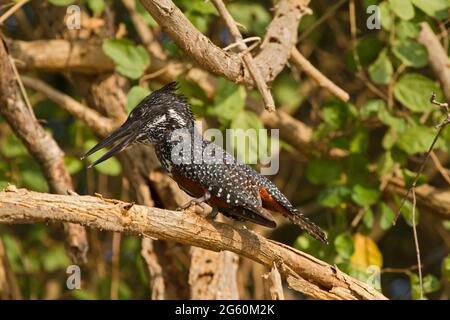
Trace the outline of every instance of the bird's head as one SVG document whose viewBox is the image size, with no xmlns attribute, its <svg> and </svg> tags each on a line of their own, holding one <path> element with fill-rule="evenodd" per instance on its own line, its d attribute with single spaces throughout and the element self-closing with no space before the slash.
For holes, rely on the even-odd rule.
<svg viewBox="0 0 450 320">
<path fill-rule="evenodd" d="M 90 167 L 102 162 L 125 149 L 129 146 L 137 142 L 147 144 L 151 144 L 163 142 L 170 138 L 171 133 L 178 129 L 189 129 L 194 128 L 194 118 L 190 107 L 185 97 L 176 93 L 177 83 L 172 82 L 158 90 L 154 91 L 140 102 L 132 111 L 125 122 L 117 129 L 86 153 L 81 159 L 84 159 L 101 149 L 107 147 L 112 147 L 109 151 L 89 166 Z"/>
</svg>

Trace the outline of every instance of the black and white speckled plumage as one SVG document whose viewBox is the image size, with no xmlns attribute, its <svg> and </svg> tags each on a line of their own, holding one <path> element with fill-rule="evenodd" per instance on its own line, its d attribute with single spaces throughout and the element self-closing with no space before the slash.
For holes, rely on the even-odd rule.
<svg viewBox="0 0 450 320">
<path fill-rule="evenodd" d="M 219 208 L 221 212 L 228 216 L 241 220 L 247 220 L 270 227 L 276 226 L 272 216 L 266 208 L 279 212 L 320 241 L 326 242 L 326 236 L 321 229 L 311 222 L 298 211 L 270 180 L 260 174 L 249 166 L 237 160 L 223 148 L 201 138 L 200 134 L 196 131 L 194 119 L 191 109 L 185 98 L 176 93 L 176 84 L 172 83 L 154 92 L 144 99 L 130 114 L 123 126 L 86 154 L 86 156 L 106 146 L 117 137 L 123 139 L 111 149 L 121 150 L 130 144 L 136 142 L 155 145 L 155 151 L 163 167 L 178 183 L 181 188 L 189 194 L 195 197 L 200 197 L 199 190 L 203 194 L 208 193 L 211 197 L 210 204 Z M 191 151 L 186 154 L 179 151 L 184 149 Z M 174 138 L 174 132 L 180 133 Z M 110 152 L 109 157 L 114 153 Z"/>
</svg>

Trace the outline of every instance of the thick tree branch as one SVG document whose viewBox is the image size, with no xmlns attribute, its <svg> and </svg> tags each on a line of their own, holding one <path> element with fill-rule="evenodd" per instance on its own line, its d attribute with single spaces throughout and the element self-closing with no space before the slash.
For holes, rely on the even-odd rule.
<svg viewBox="0 0 450 320">
<path fill-rule="evenodd" d="M 247 71 L 239 55 L 226 52 L 212 43 L 210 39 L 198 31 L 171 0 L 140 0 L 144 6 L 163 29 L 179 47 L 197 63 L 207 70 L 235 82 L 254 86 L 255 84 L 252 77 Z M 298 25 L 300 19 L 306 12 L 308 0 L 282 0 L 276 5 L 274 17 L 268 28 L 263 42 L 261 51 L 254 60 L 263 78 L 266 82 L 272 81 L 283 69 L 290 55 L 290 51 L 296 42 Z"/>
<path fill-rule="evenodd" d="M 418 42 L 422 44 L 427 48 L 428 54 L 428 60 L 434 73 L 439 80 L 441 84 L 447 101 L 450 101 L 450 60 L 446 52 L 431 28 L 427 22 L 421 22 L 421 31 L 418 38 Z"/>
<path fill-rule="evenodd" d="M 11 55 L 18 61 L 17 64 L 19 69 L 38 69 L 50 71 L 55 71 L 76 72 L 90 74 L 94 74 L 114 71 L 114 66 L 113 62 L 109 57 L 105 55 L 100 44 L 83 41 L 68 41 L 61 39 L 56 40 L 47 40 L 25 41 L 16 40 L 12 41 L 8 41 Z"/>
<path fill-rule="evenodd" d="M 36 119 L 32 110 L 26 105 L 20 89 L 17 83 L 18 80 L 11 65 L 10 59 L 2 38 L 0 36 L 0 112 L 11 127 L 24 144 L 29 152 L 36 160 L 39 164 L 52 192 L 62 194 L 66 194 L 68 191 L 73 189 L 71 178 L 64 164 L 64 154 L 50 134 L 46 132 Z M 85 230 L 78 225 L 64 224 L 64 229 L 66 232 L 69 254 L 75 262 L 82 263 L 86 261 L 87 257 L 88 243 Z"/>
<path fill-rule="evenodd" d="M 90 196 L 71 196 L 40 193 L 28 191 L 23 189 L 18 190 L 11 186 L 4 191 L 0 193 L 0 223 L 14 224 L 21 223 L 30 223 L 44 221 L 63 221 L 81 224 L 85 226 L 118 232 L 123 232 L 169 240 L 192 245 L 215 251 L 228 250 L 249 258 L 271 267 L 275 262 L 283 275 L 302 281 L 309 290 L 308 294 L 314 297 L 322 297 L 327 294 L 340 299 L 386 299 L 383 295 L 371 287 L 341 272 L 337 268 L 315 258 L 309 255 L 277 242 L 266 239 L 248 229 L 239 229 L 224 223 L 209 221 L 189 211 L 172 211 L 125 203 L 117 200 L 107 200 Z"/>
</svg>

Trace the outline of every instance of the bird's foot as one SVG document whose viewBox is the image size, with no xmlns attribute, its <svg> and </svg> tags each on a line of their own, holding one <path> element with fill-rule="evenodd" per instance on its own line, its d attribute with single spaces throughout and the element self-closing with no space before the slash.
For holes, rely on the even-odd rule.
<svg viewBox="0 0 450 320">
<path fill-rule="evenodd" d="M 197 198 L 195 198 L 182 205 L 177 208 L 177 211 L 180 211 L 185 210 L 192 207 L 192 206 L 197 205 L 203 206 L 203 203 L 210 199 L 211 195 L 207 192 L 201 197 Z"/>
<path fill-rule="evenodd" d="M 217 206 L 213 206 L 212 210 L 206 217 L 206 219 L 214 221 L 214 220 L 218 213 L 219 212 Z"/>
</svg>

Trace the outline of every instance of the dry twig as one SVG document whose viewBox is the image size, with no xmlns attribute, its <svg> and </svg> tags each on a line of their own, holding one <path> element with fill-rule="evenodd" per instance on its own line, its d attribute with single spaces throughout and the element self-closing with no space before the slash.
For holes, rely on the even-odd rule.
<svg viewBox="0 0 450 320">
<path fill-rule="evenodd" d="M 236 23 L 231 15 L 226 8 L 222 0 L 212 0 L 214 5 L 227 26 L 228 30 L 233 38 L 242 54 L 242 58 L 262 97 L 265 105 L 266 109 L 271 112 L 275 110 L 275 103 L 270 91 L 265 81 L 262 76 L 260 70 L 256 66 L 253 58 L 248 49 L 238 28 Z"/>
</svg>

